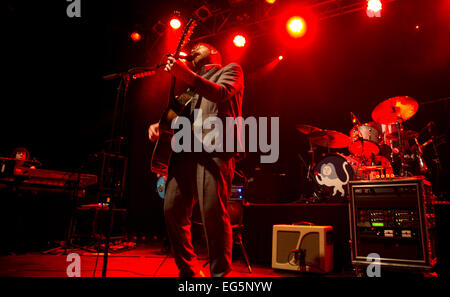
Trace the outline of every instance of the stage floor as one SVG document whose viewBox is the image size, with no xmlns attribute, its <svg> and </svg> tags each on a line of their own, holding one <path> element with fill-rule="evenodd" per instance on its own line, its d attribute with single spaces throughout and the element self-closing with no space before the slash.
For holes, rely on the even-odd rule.
<svg viewBox="0 0 450 297">
<path fill-rule="evenodd" d="M 108 256 L 107 277 L 178 277 L 178 270 L 171 254 L 166 253 L 163 248 L 163 244 L 159 241 L 149 241 L 141 243 L 137 243 L 135 248 L 112 253 Z M 62 250 L 50 254 L 43 254 L 39 252 L 32 252 L 24 254 L 13 254 L 0 256 L 0 277 L 67 277 L 66 269 L 72 261 L 67 262 L 67 254 Z M 252 273 L 250 273 L 241 255 L 237 252 L 233 257 L 233 271 L 227 276 L 234 277 L 298 277 L 302 275 L 297 272 L 271 269 L 270 265 L 264 265 L 251 263 Z M 70 249 L 67 253 L 79 253 L 81 261 L 81 277 L 102 277 L 103 253 L 97 257 L 97 253 L 93 253 L 82 249 Z M 198 251 L 199 258 L 198 264 L 206 276 L 210 276 L 209 271 L 209 266 L 202 268 L 201 266 L 207 262 L 207 257 L 205 251 Z M 327 274 L 326 276 L 348 277 L 353 275 L 350 273 L 342 273 L 338 274 Z"/>
</svg>

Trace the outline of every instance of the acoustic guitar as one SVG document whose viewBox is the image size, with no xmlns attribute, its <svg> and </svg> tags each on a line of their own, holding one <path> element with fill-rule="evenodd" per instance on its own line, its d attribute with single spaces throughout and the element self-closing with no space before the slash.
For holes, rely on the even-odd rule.
<svg viewBox="0 0 450 297">
<path fill-rule="evenodd" d="M 151 171 L 164 176 L 168 176 L 168 168 L 172 153 L 172 148 L 171 143 L 174 132 L 171 128 L 171 121 L 183 113 L 189 105 L 194 94 L 189 92 L 184 93 L 179 96 L 175 97 L 174 90 L 176 79 L 172 76 L 169 94 L 169 101 L 168 106 L 164 112 L 159 122 L 159 137 L 153 151 L 151 163 Z M 196 25 L 196 20 L 190 19 L 186 24 L 175 52 L 173 56 L 178 59 L 182 48 L 189 40 Z"/>
</svg>

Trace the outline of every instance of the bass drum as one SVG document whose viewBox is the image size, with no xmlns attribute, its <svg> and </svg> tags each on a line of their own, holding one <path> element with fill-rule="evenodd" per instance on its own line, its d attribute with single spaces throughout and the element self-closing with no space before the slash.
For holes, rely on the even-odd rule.
<svg viewBox="0 0 450 297">
<path fill-rule="evenodd" d="M 352 156 L 347 156 L 340 154 L 331 154 L 320 160 L 314 168 L 314 194 L 316 199 L 332 201 L 343 200 L 347 200 L 348 194 L 347 186 L 350 180 L 354 180 L 357 169 L 360 163 L 359 158 Z"/>
</svg>

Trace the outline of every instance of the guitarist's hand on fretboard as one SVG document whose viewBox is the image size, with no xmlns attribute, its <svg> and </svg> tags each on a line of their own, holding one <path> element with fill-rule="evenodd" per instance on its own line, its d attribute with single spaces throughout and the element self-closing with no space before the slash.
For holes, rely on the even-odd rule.
<svg viewBox="0 0 450 297">
<path fill-rule="evenodd" d="M 149 140 L 152 142 L 156 141 L 159 137 L 159 122 L 158 122 L 151 125 L 150 126 L 148 130 L 149 134 Z"/>
<path fill-rule="evenodd" d="M 185 82 L 189 85 L 194 85 L 194 82 L 197 75 L 184 63 L 183 62 L 172 57 L 168 57 L 167 63 L 164 70 L 168 72 L 172 75 L 178 79 L 180 79 Z"/>
</svg>

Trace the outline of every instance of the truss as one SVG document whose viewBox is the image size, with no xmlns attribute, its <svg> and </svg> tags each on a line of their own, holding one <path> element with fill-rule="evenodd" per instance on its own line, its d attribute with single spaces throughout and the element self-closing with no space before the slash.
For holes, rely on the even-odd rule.
<svg viewBox="0 0 450 297">
<path fill-rule="evenodd" d="M 193 40 L 197 41 L 208 38 L 214 37 L 221 34 L 235 30 L 245 30 L 250 34 L 262 35 L 273 27 L 273 22 L 283 11 L 284 2 L 280 0 L 276 1 L 273 5 L 268 4 L 263 0 L 229 0 L 229 7 L 216 7 L 211 1 L 203 3 L 201 9 L 206 9 L 209 17 L 200 19 L 199 25 L 200 31 Z M 367 0 L 304 0 L 298 2 L 313 12 L 317 16 L 318 20 L 324 20 L 360 11 L 365 11 L 367 4 Z M 383 0 L 382 3 L 385 4 L 398 0 Z"/>
</svg>

